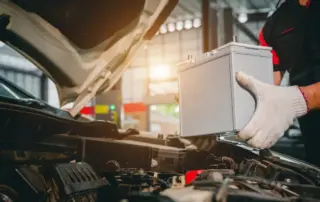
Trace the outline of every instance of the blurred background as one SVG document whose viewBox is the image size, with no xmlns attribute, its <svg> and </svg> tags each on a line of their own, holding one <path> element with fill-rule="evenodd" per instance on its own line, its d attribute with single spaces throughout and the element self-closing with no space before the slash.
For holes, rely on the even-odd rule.
<svg viewBox="0 0 320 202">
<path fill-rule="evenodd" d="M 157 34 L 148 44 L 141 48 L 130 66 L 113 90 L 90 101 L 81 113 L 89 115 L 94 118 L 107 120 L 116 122 L 120 128 L 132 128 L 159 133 L 167 133 L 174 134 L 179 133 L 179 108 L 174 96 L 178 93 L 177 70 L 177 64 L 182 63 L 188 59 L 209 51 L 229 42 L 236 36 L 239 43 L 257 44 L 258 33 L 264 24 L 267 17 L 274 12 L 279 2 L 278 0 L 180 0 L 175 9 L 167 20 L 161 27 Z M 57 91 L 54 84 L 46 77 L 32 64 L 26 60 L 13 50 L 3 44 L 0 44 L 0 75 L 4 76 L 35 96 L 44 100 L 54 106 L 68 109 L 72 108 L 72 102 L 65 106 L 60 106 Z M 298 148 L 302 147 L 300 140 L 300 135 L 297 124 L 286 135 L 280 143 L 280 149 L 286 150 L 286 146 L 291 147 L 293 143 Z M 286 79 L 282 83 L 286 85 Z"/>
</svg>

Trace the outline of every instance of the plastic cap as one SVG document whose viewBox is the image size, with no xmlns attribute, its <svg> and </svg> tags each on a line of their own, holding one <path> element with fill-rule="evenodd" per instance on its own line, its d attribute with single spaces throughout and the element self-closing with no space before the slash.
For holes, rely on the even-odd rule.
<svg viewBox="0 0 320 202">
<path fill-rule="evenodd" d="M 199 174 L 203 172 L 205 170 L 191 170 L 193 171 L 188 171 L 185 175 L 186 184 L 190 184 L 191 182 L 195 180 L 198 175 Z"/>
</svg>

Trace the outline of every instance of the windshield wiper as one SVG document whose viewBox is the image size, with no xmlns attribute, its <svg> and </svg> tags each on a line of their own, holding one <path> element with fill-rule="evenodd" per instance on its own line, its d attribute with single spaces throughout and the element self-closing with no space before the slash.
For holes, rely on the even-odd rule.
<svg viewBox="0 0 320 202">
<path fill-rule="evenodd" d="M 19 101 L 24 102 L 22 103 L 31 107 L 42 109 L 48 107 L 50 107 L 47 103 L 41 100 L 29 98 L 20 98 Z"/>
<path fill-rule="evenodd" d="M 58 108 L 56 108 L 50 105 L 44 101 L 40 100 L 41 99 L 23 98 L 19 98 L 21 99 L 17 99 L 22 105 L 27 106 L 33 108 L 42 110 L 46 112 L 54 115 L 57 116 L 70 119 L 73 119 L 68 112 L 65 111 Z"/>
</svg>

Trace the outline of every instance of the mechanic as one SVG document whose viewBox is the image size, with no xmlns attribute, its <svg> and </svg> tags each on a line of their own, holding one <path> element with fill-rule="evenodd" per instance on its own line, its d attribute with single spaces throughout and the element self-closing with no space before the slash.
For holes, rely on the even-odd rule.
<svg viewBox="0 0 320 202">
<path fill-rule="evenodd" d="M 247 142 L 251 145 L 258 148 L 268 148 L 272 146 L 283 136 L 285 131 L 292 125 L 294 118 L 298 119 L 305 143 L 306 161 L 313 164 L 320 166 L 320 148 L 320 110 L 320 67 L 320 1 L 316 0 L 287 0 L 269 17 L 260 33 L 259 39 L 262 46 L 271 46 L 273 49 L 274 76 L 276 85 L 270 85 L 262 82 L 242 72 L 237 73 L 236 78 L 240 85 L 249 91 L 256 97 L 257 105 L 254 115 L 244 129 L 238 133 L 239 137 Z M 291 87 L 279 87 L 281 77 L 285 71 L 289 71 Z"/>
</svg>

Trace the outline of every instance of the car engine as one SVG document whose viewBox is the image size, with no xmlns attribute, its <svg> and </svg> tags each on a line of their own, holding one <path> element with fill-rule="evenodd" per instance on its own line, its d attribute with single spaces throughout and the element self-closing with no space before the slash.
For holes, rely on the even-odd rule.
<svg viewBox="0 0 320 202">
<path fill-rule="evenodd" d="M 225 156 L 219 157 L 210 154 L 209 158 L 214 159 L 214 162 L 209 169 L 202 170 L 192 173 L 198 173 L 192 182 L 186 183 L 191 179 L 187 179 L 192 172 L 187 172 L 186 174 L 168 175 L 138 171 L 134 174 L 124 170 L 121 175 L 125 178 L 120 178 L 118 186 L 134 187 L 136 192 L 125 192 L 130 194 L 124 198 L 128 201 L 170 201 L 174 202 L 211 201 L 255 201 L 259 202 L 266 201 L 316 201 L 320 200 L 319 180 L 316 173 L 310 170 L 306 170 L 300 167 L 293 165 L 286 165 L 281 163 L 276 160 L 252 159 L 245 159 L 238 164 L 233 158 Z M 148 195 L 145 192 L 153 194 Z M 131 183 L 127 180 L 130 179 Z"/>
<path fill-rule="evenodd" d="M 116 202 L 149 201 L 165 202 L 238 201 L 255 201 L 259 202 L 276 201 L 320 201 L 320 172 L 316 168 L 310 167 L 299 161 L 284 161 L 267 150 L 256 153 L 243 147 L 225 142 L 218 142 L 215 148 L 211 152 L 185 151 L 184 149 L 160 145 L 159 140 L 148 144 L 141 138 L 134 144 L 132 139 L 131 148 L 126 140 L 116 141 L 116 147 L 112 147 L 113 140 L 108 141 L 103 138 L 94 140 L 93 145 L 99 145 L 94 141 L 103 142 L 106 148 L 118 148 L 109 154 L 101 152 L 100 156 L 90 154 L 93 150 L 88 142 L 86 149 L 80 144 L 78 151 L 68 152 L 45 153 L 34 151 L 30 152 L 22 151 L 1 151 L 0 201 L 6 202 L 17 201 L 44 201 L 48 202 L 65 201 L 112 201 Z M 120 153 L 119 147 L 122 141 L 128 150 Z M 140 150 L 143 153 L 130 155 L 131 149 Z M 149 161 L 150 166 L 138 165 L 139 161 Z M 89 141 L 83 137 L 76 137 L 83 142 Z M 150 150 L 142 150 L 146 146 Z"/>
</svg>

